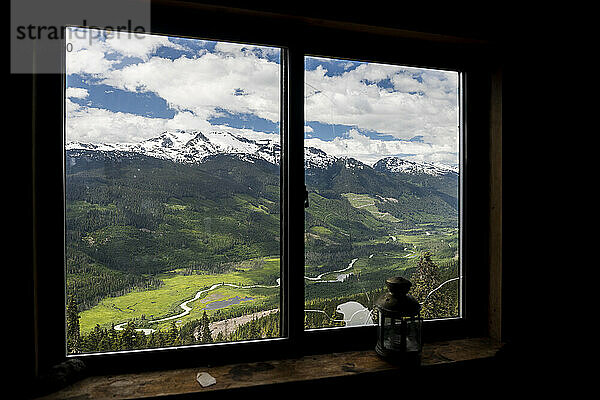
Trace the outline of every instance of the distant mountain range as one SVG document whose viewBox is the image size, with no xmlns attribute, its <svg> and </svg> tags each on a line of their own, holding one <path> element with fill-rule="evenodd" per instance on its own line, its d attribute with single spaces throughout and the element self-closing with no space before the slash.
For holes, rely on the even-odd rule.
<svg viewBox="0 0 600 400">
<path fill-rule="evenodd" d="M 108 143 L 96 144 L 77 142 L 68 142 L 65 147 L 71 157 L 75 157 L 80 153 L 99 152 L 106 155 L 110 154 L 123 156 L 127 153 L 132 153 L 164 160 L 187 164 L 199 164 L 214 156 L 221 154 L 227 154 L 234 155 L 243 160 L 251 162 L 258 160 L 263 160 L 276 165 L 280 164 L 281 148 L 279 144 L 270 140 L 252 140 L 227 132 L 211 132 L 205 133 L 198 131 L 175 130 L 164 132 L 158 136 L 138 143 Z M 394 157 L 386 157 L 379 160 L 371 167 L 353 158 L 336 157 L 314 147 L 304 147 L 304 158 L 305 168 L 310 169 L 314 168 L 326 169 L 342 160 L 347 167 L 360 168 L 372 168 L 381 172 L 400 173 L 417 175 L 422 174 L 435 176 L 458 175 L 458 170 L 452 167 L 428 163 L 411 161 Z"/>
<path fill-rule="evenodd" d="M 276 142 L 251 140 L 226 132 L 173 131 L 135 144 L 95 144 L 72 142 L 66 144 L 65 165 L 66 240 L 73 286 L 81 285 L 78 273 L 92 274 L 95 279 L 110 280 L 117 276 L 124 282 L 111 287 L 90 283 L 85 289 L 87 302 L 91 304 L 99 298 L 115 293 L 134 282 L 145 285 L 147 275 L 179 268 L 199 269 L 216 273 L 228 272 L 231 263 L 280 253 L 281 236 L 281 172 L 279 166 L 282 148 Z M 396 232 L 411 234 L 440 231 L 451 232 L 458 227 L 459 181 L 457 172 L 447 168 L 390 157 L 383 158 L 371 166 L 353 158 L 336 157 L 314 147 L 304 147 L 305 170 L 304 183 L 309 193 L 309 207 L 304 209 L 307 252 L 333 271 L 356 242 L 379 247 L 378 240 Z M 304 196 L 304 185 L 289 187 L 293 195 Z"/>
</svg>

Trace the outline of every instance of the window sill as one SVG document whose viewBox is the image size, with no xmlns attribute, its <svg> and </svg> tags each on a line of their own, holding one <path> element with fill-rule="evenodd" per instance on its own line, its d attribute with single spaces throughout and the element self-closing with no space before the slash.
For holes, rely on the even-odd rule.
<svg viewBox="0 0 600 400">
<path fill-rule="evenodd" d="M 391 373 L 400 372 L 399 368 L 379 358 L 373 350 L 303 356 L 301 358 L 237 364 L 139 373 L 88 377 L 61 390 L 39 399 L 140 399 L 158 397 L 188 397 L 210 392 L 214 394 L 243 389 L 259 389 L 268 385 L 270 389 L 282 384 L 308 384 L 318 381 L 335 379 L 384 376 Z M 472 338 L 426 344 L 424 347 L 421 370 L 432 367 L 464 363 L 469 361 L 492 359 L 501 347 L 501 343 L 493 341 L 488 338 Z M 197 372 L 207 372 L 216 379 L 216 384 L 203 388 L 196 380 Z"/>
</svg>

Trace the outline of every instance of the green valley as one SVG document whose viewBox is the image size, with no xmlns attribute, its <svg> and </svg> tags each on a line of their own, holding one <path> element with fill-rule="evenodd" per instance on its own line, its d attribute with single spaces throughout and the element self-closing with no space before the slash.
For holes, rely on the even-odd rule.
<svg viewBox="0 0 600 400">
<path fill-rule="evenodd" d="M 115 155 L 89 151 L 67 154 L 66 197 L 66 244 L 67 294 L 71 302 L 67 312 L 70 323 L 78 325 L 77 344 L 70 347 L 72 352 L 88 352 L 279 336 L 280 280 L 280 228 L 279 167 L 261 160 L 248 161 L 232 155 L 218 155 L 200 164 L 185 164 L 129 153 Z M 355 300 L 370 309 L 386 278 L 395 275 L 411 277 L 424 259 L 436 264 L 438 273 L 437 281 L 458 275 L 458 238 L 457 201 L 448 194 L 453 192 L 440 178 L 431 186 L 424 180 L 374 170 L 370 167 L 351 169 L 339 162 L 326 169 L 311 171 L 307 178 L 310 205 L 305 211 L 305 275 L 306 329 L 343 325 L 337 305 Z M 452 303 L 441 316 L 452 316 L 458 308 L 457 285 L 449 284 L 443 294 Z M 127 342 L 124 332 L 135 332 L 136 343 Z"/>
</svg>

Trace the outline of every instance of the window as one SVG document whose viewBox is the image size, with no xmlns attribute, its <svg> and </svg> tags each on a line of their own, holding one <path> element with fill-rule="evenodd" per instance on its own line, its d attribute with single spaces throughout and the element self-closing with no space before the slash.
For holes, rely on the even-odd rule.
<svg viewBox="0 0 600 400">
<path fill-rule="evenodd" d="M 305 177 L 309 204 L 305 216 L 305 329 L 372 325 L 374 321 L 373 303 L 381 293 L 386 278 L 399 275 L 412 281 L 411 293 L 422 305 L 421 315 L 426 319 L 459 318 L 461 309 L 459 291 L 460 271 L 459 210 L 460 124 L 459 90 L 460 76 L 457 72 L 358 61 L 306 56 L 305 61 Z"/>
<path fill-rule="evenodd" d="M 368 31 L 269 15 L 153 4 L 153 34 L 144 35 L 148 41 L 121 42 L 96 30 L 72 28 L 72 45 L 64 51 L 66 75 L 35 78 L 35 253 L 36 357 L 42 370 L 71 356 L 84 358 L 90 367 L 110 371 L 155 365 L 178 366 L 185 360 L 226 362 L 356 348 L 374 349 L 376 332 L 364 311 L 356 321 L 346 315 L 368 308 L 388 273 L 413 273 L 423 250 L 430 250 L 429 260 L 444 274 L 435 281 L 445 285 L 434 293 L 449 304 L 445 313 L 433 312 L 423 331 L 425 340 L 487 334 L 488 292 L 489 68 L 477 44 L 404 36 L 384 30 Z M 405 166 L 439 168 L 439 161 L 461 172 L 451 184 L 439 186 L 438 176 L 396 179 L 393 173 L 375 169 L 379 156 L 401 158 Z M 313 173 L 305 164 L 314 156 L 341 166 L 367 166 L 357 175 L 348 167 L 339 179 Z M 374 106 L 361 93 L 398 102 L 398 87 L 415 114 L 382 101 L 387 116 L 395 118 L 392 129 L 384 114 L 357 112 Z M 120 348 L 111 347 L 111 339 L 129 331 L 132 342 Z M 385 182 L 387 190 L 363 190 L 358 184 Z M 357 93 L 340 103 L 336 81 L 347 85 L 345 95 Z M 401 196 L 408 200 L 410 219 L 399 214 Z M 68 346 L 77 320 L 80 340 Z M 355 300 L 363 308 L 353 310 L 338 307 Z M 419 109 L 425 99 L 435 98 L 435 105 Z M 305 183 L 310 207 L 303 208 Z M 212 328 L 208 343 L 203 327 Z M 403 136 L 391 131 L 402 128 Z"/>
<path fill-rule="evenodd" d="M 68 354 L 134 350 L 279 337 L 280 333 L 280 85 L 280 48 L 144 34 L 132 35 L 85 28 L 67 28 L 65 123 L 66 313 Z"/>
</svg>

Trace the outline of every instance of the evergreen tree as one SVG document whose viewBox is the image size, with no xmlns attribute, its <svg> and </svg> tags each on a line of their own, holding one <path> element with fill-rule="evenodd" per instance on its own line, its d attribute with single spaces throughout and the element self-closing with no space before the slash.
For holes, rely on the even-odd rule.
<svg viewBox="0 0 600 400">
<path fill-rule="evenodd" d="M 100 351 L 100 343 L 103 337 L 103 331 L 99 324 L 96 324 L 93 330 L 87 336 L 87 340 L 85 341 L 85 345 L 86 351 L 93 352 Z"/>
<path fill-rule="evenodd" d="M 81 348 L 80 326 L 79 321 L 80 315 L 79 317 L 78 310 L 75 295 L 71 294 L 68 298 L 66 312 L 67 346 L 67 350 L 69 354 L 80 353 L 82 349 Z"/>
<path fill-rule="evenodd" d="M 106 350 L 109 350 L 114 351 L 119 350 L 119 338 L 118 333 L 114 327 L 114 323 L 112 323 L 107 335 L 108 337 L 108 342 L 110 345 L 109 349 Z"/>
<path fill-rule="evenodd" d="M 151 333 L 148 338 L 147 343 L 147 344 L 149 348 L 154 348 L 158 347 L 157 340 L 157 336 L 155 332 L 151 332 Z"/>
<path fill-rule="evenodd" d="M 174 320 L 173 322 L 172 320 L 168 334 L 168 338 L 169 346 L 176 346 L 181 344 L 180 339 L 179 331 Z"/>
<path fill-rule="evenodd" d="M 249 330 L 248 335 L 250 339 L 257 339 L 261 337 L 261 333 L 259 329 L 257 319 L 253 318 L 248 325 L 249 325 Z"/>
<path fill-rule="evenodd" d="M 206 311 L 204 311 L 202 316 L 201 323 L 202 326 L 201 331 L 201 342 L 204 343 L 212 343 L 213 341 L 211 334 L 209 320 L 207 316 Z"/>
<path fill-rule="evenodd" d="M 168 340 L 167 336 L 162 330 L 158 330 L 160 331 L 157 331 L 154 340 L 155 338 L 155 347 L 162 348 L 167 347 L 168 345 Z"/>
<path fill-rule="evenodd" d="M 147 343 L 146 336 L 142 331 L 138 331 L 134 330 L 134 349 L 142 349 L 147 348 Z"/>
<path fill-rule="evenodd" d="M 103 334 L 103 335 L 99 343 L 99 351 L 110 351 L 114 350 L 113 348 L 114 344 L 111 339 L 111 337 L 109 331 L 105 330 L 104 329 Z"/>
<path fill-rule="evenodd" d="M 135 349 L 136 345 L 136 333 L 135 328 L 132 322 L 130 321 L 121 332 L 119 336 L 119 350 L 131 350 Z"/>
<path fill-rule="evenodd" d="M 417 267 L 411 278 L 413 285 L 410 292 L 422 305 L 421 312 L 421 316 L 426 319 L 447 317 L 453 315 L 454 303 L 454 296 L 447 296 L 449 287 L 444 287 L 431 293 L 435 289 L 439 287 L 443 282 L 441 270 L 431 259 L 431 255 L 428 251 L 420 256 Z"/>
</svg>

